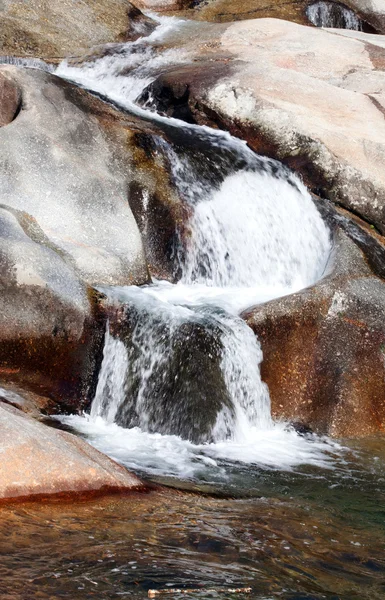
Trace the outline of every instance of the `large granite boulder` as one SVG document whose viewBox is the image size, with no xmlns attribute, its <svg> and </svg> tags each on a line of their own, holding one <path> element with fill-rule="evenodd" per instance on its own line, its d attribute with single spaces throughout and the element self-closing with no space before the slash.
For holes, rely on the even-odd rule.
<svg viewBox="0 0 385 600">
<path fill-rule="evenodd" d="M 100 493 L 130 491 L 145 491 L 145 486 L 139 479 L 79 438 L 69 433 L 48 427 L 10 405 L 0 402 L 1 459 L 0 464 L 0 499 L 23 498 L 30 498 L 55 494 L 70 495 L 96 492 Z"/>
<path fill-rule="evenodd" d="M 254 150 L 279 159 L 302 174 L 307 184 L 314 190 L 366 219 L 385 234 L 385 179 L 384 175 L 385 139 L 385 37 L 357 32 L 311 28 L 279 20 L 261 19 L 227 24 L 190 24 L 188 32 L 181 27 L 180 39 L 175 34 L 168 45 L 178 47 L 184 45 L 186 53 L 185 65 L 169 65 L 146 93 L 156 99 L 154 103 L 170 115 L 174 114 L 175 106 L 181 115 L 181 103 L 186 104 L 184 112 L 200 123 L 215 124 L 246 140 Z"/>
<path fill-rule="evenodd" d="M 128 203 L 127 187 L 129 176 L 115 155 L 115 147 L 107 137 L 95 116 L 91 114 L 91 107 L 76 101 L 75 95 L 71 96 L 71 86 L 51 75 L 40 71 L 4 66 L 0 71 L 3 77 L 19 87 L 22 98 L 20 113 L 8 126 L 0 129 L 0 202 L 14 210 L 26 212 L 36 221 L 47 244 L 71 265 L 80 278 L 90 284 L 124 284 L 133 281 L 138 284 L 147 280 L 147 269 L 140 234 Z"/>
<path fill-rule="evenodd" d="M 80 2 L 76 0 L 0 0 L 1 33 L 0 40 L 0 53 L 6 55 L 41 57 L 53 59 L 79 53 L 94 45 L 112 42 L 122 42 L 135 39 L 140 35 L 151 32 L 157 26 L 153 20 L 141 14 L 136 7 L 126 0 L 85 0 Z"/>
</svg>

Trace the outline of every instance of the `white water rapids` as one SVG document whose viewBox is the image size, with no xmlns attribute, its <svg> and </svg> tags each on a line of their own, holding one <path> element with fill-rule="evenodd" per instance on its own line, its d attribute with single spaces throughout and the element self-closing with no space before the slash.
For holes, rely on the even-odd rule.
<svg viewBox="0 0 385 600">
<path fill-rule="evenodd" d="M 239 316 L 240 310 L 311 285 L 323 275 L 330 252 L 330 235 L 309 194 L 298 178 L 273 161 L 254 155 L 245 144 L 226 133 L 164 117 L 134 105 L 142 91 L 167 64 L 189 60 L 181 51 L 155 50 L 151 44 L 159 44 L 176 28 L 188 28 L 188 23 L 172 19 L 161 19 L 161 24 L 147 39 L 120 46 L 116 53 L 80 66 L 59 65 L 57 74 L 97 92 L 135 113 L 168 125 L 205 142 L 210 147 L 210 159 L 223 160 L 223 155 L 235 157 L 233 167 L 227 160 L 222 180 L 213 182 L 190 159 L 162 139 L 157 140 L 160 150 L 169 158 L 179 195 L 192 209 L 189 244 L 177 257 L 182 275 L 179 283 L 156 282 L 148 287 L 103 289 L 113 303 L 123 308 L 121 329 L 111 322 L 107 328 L 103 361 L 91 414 L 60 418 L 86 436 L 93 445 L 137 472 L 185 478 L 210 477 L 207 473 L 223 473 L 223 461 L 250 463 L 270 468 L 289 469 L 305 464 L 327 466 L 337 445 L 315 436 L 302 437 L 284 423 L 274 423 L 271 417 L 269 392 L 258 371 L 263 356 L 258 340 Z"/>
</svg>

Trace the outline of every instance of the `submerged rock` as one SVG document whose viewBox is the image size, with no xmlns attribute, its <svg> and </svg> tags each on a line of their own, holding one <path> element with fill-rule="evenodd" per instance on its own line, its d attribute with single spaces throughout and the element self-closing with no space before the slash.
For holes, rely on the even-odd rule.
<svg viewBox="0 0 385 600">
<path fill-rule="evenodd" d="M 103 43 L 133 40 L 140 36 L 153 30 L 157 23 L 145 16 L 127 0 L 87 0 L 80 2 L 74 2 L 70 0 L 46 0 L 39 2 L 33 0 L 26 2 L 19 0 L 8 0 L 0 4 L 1 32 L 0 53 L 7 55 L 41 57 L 54 59 L 85 51 L 89 47 Z"/>
<path fill-rule="evenodd" d="M 261 367 L 262 378 L 268 384 L 272 405 L 272 416 L 299 422 L 315 431 L 339 437 L 368 435 L 383 430 L 385 426 L 385 329 L 385 282 L 373 275 L 361 250 L 338 229 L 335 242 L 333 271 L 315 286 L 287 297 L 271 301 L 246 312 L 243 316 L 258 336 L 262 347 L 264 358 Z"/>
<path fill-rule="evenodd" d="M 302 174 L 311 189 L 358 214 L 385 233 L 385 182 L 383 165 L 385 153 L 384 99 L 385 95 L 385 49 L 382 37 L 358 32 L 335 30 L 331 31 L 301 26 L 280 20 L 261 19 L 228 24 L 191 24 L 191 43 L 174 36 L 170 43 L 177 47 L 184 44 L 188 57 L 185 65 L 168 65 L 167 70 L 149 87 L 155 104 L 172 116 L 175 108 L 181 116 L 181 96 L 184 100 L 185 110 L 196 122 L 219 126 L 246 140 L 255 151 L 277 158 Z"/>
<path fill-rule="evenodd" d="M 0 402 L 1 455 L 0 468 L 0 499 L 9 499 L 23 497 L 32 498 L 37 495 L 74 494 L 94 492 L 133 491 L 145 491 L 145 486 L 140 480 L 125 469 L 93 448 L 84 441 L 71 434 L 48 427 L 16 409 Z"/>
</svg>

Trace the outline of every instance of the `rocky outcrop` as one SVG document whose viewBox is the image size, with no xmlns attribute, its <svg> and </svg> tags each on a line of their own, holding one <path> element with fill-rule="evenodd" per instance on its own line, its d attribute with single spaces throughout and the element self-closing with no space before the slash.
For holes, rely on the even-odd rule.
<svg viewBox="0 0 385 600">
<path fill-rule="evenodd" d="M 255 151 L 278 158 L 301 174 L 312 190 L 333 200 L 376 226 L 381 232 L 385 234 L 385 182 L 383 164 L 385 153 L 384 89 L 385 51 L 383 37 L 363 33 L 338 30 L 329 31 L 297 25 L 279 20 L 262 19 L 229 24 L 196 24 L 190 35 L 192 42 L 185 44 L 188 57 L 185 65 L 170 65 L 150 88 L 156 104 L 171 116 L 176 105 L 180 114 L 182 97 L 191 117 L 200 123 L 215 124 L 246 140 Z M 174 46 L 183 43 L 174 37 Z"/>
<path fill-rule="evenodd" d="M 269 18 L 277 18 L 292 21 L 303 24 L 309 24 L 306 14 L 306 7 L 308 3 L 306 0 L 238 0 L 235 2 L 232 0 L 203 0 L 175 1 L 165 2 L 162 0 L 138 0 L 137 3 L 142 9 L 150 8 L 150 4 L 154 4 L 154 10 L 163 11 L 168 11 L 168 14 L 176 14 L 181 17 L 196 20 L 212 22 L 228 22 L 248 19 Z"/>
<path fill-rule="evenodd" d="M 374 276 L 360 249 L 338 228 L 336 235 L 334 251 L 334 263 L 332 272 L 316 285 L 293 295 L 266 303 L 246 312 L 243 316 L 258 336 L 261 343 L 264 357 L 261 367 L 262 378 L 269 386 L 273 416 L 293 421 L 319 432 L 339 437 L 360 436 L 385 430 L 385 379 L 382 375 L 385 368 L 385 282 Z M 365 231 L 361 229 L 361 235 L 365 239 Z"/>
<path fill-rule="evenodd" d="M 3 379 L 15 381 L 46 395 L 72 410 L 79 408 L 93 390 L 95 370 L 101 357 L 102 340 L 105 328 L 105 317 L 98 304 L 98 294 L 91 286 L 143 284 L 149 280 L 148 266 L 157 276 L 170 276 L 170 256 L 175 227 L 172 205 L 178 205 L 171 183 L 166 161 L 151 148 L 151 140 L 164 134 L 144 121 L 116 110 L 90 94 L 48 73 L 4 65 L 0 70 L 2 89 L 9 89 L 15 104 L 4 102 L 4 120 L 11 121 L 0 129 L 0 246 L 1 260 L 0 375 Z M 161 215 L 163 226 L 157 226 L 158 238 L 152 237 L 154 220 Z M 144 249 L 140 231 L 130 208 L 131 204 L 143 233 Z"/>
<path fill-rule="evenodd" d="M 102 493 L 118 491 L 145 491 L 145 486 L 139 479 L 77 437 L 69 433 L 48 427 L 9 405 L 0 402 L 1 457 L 0 466 L 0 499 L 27 498 L 57 494 L 72 495 L 82 493 Z"/>
<path fill-rule="evenodd" d="M 153 30 L 157 23 L 141 14 L 136 7 L 126 0 L 87 0 L 80 2 L 69 0 L 48 0 L 38 1 L 8 0 L 0 4 L 1 31 L 0 54 L 8 55 L 40 57 L 53 59 L 83 52 L 89 47 L 99 44 L 132 40 Z"/>
<path fill-rule="evenodd" d="M 127 186 L 129 178 L 125 171 L 125 167 L 114 154 L 116 150 L 111 138 L 107 138 L 100 123 L 92 113 L 92 106 L 87 104 L 87 95 L 77 101 L 76 95 L 68 84 L 49 74 L 34 70 L 2 67 L 1 73 L 20 88 L 22 95 L 22 106 L 17 118 L 9 125 L 0 129 L 0 172 L 1 204 L 12 210 L 15 218 L 21 219 L 20 213 L 27 213 L 32 218 L 24 218 L 24 229 L 34 241 L 54 251 L 75 271 L 79 278 L 91 285 L 141 283 L 147 280 L 146 262 L 138 229 L 127 200 Z"/>
<path fill-rule="evenodd" d="M 210 22 L 231 22 L 243 20 L 266 18 L 275 18 L 306 25 L 313 23 L 309 18 L 308 7 L 319 0 L 302 0 L 239 0 L 235 2 L 231 0 L 136 0 L 136 4 L 143 10 L 152 10 L 189 19 Z M 384 33 L 384 7 L 381 0 L 377 1 L 348 0 L 344 2 L 326 0 L 325 4 L 330 7 L 331 13 L 335 15 L 333 27 L 343 27 L 352 25 L 343 18 L 339 17 L 340 13 L 350 12 L 352 17 L 349 21 L 358 20 L 363 31 Z"/>
<path fill-rule="evenodd" d="M 4 75 L 0 74 L 0 128 L 10 123 L 15 117 L 20 107 L 21 99 L 20 91 L 17 85 L 11 81 Z"/>
</svg>

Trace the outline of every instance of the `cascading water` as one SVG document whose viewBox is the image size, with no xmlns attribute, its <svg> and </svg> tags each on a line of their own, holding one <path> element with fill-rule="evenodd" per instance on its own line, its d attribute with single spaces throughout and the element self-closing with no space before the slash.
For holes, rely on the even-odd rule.
<svg viewBox="0 0 385 600">
<path fill-rule="evenodd" d="M 363 22 L 351 9 L 339 3 L 335 2 L 320 1 L 309 5 L 306 10 L 307 17 L 311 23 L 318 27 L 347 29 L 351 30 L 362 31 L 363 27 Z"/>
<path fill-rule="evenodd" d="M 169 61 L 184 60 L 183 54 L 167 50 L 155 52 L 149 42 L 159 41 L 174 27 L 185 27 L 185 23 L 163 18 L 162 23 L 146 40 L 120 46 L 117 52 L 79 67 L 62 64 L 56 73 L 100 93 L 140 116 L 156 121 L 187 141 L 189 152 L 162 139 L 155 139 L 158 149 L 168 158 L 179 195 L 190 207 L 187 242 L 176 253 L 181 278 L 178 284 L 159 282 L 143 288 L 113 288 L 103 290 L 116 310 L 108 325 L 101 371 L 90 417 L 71 417 L 65 419 L 88 436 L 95 445 L 132 468 L 149 473 L 166 473 L 189 478 L 204 466 L 217 466 L 217 459 L 238 460 L 283 468 L 308 462 L 324 465 L 327 460 L 320 450 L 324 450 L 326 442 L 309 442 L 282 424 L 274 424 L 271 418 L 269 393 L 258 372 L 262 354 L 258 340 L 238 315 L 241 310 L 254 304 L 287 294 L 314 283 L 323 275 L 330 251 L 330 236 L 306 189 L 299 180 L 278 163 L 255 155 L 245 144 L 226 133 L 164 117 L 134 105 L 134 101 L 151 81 L 159 68 Z"/>
</svg>

